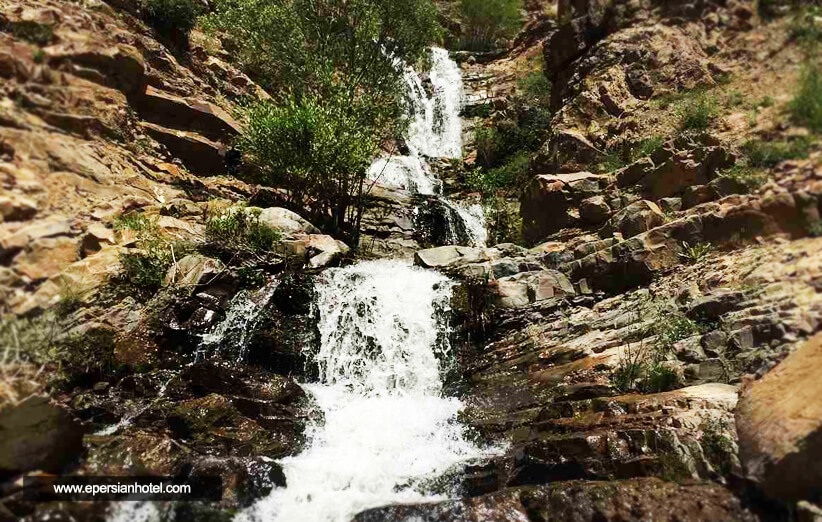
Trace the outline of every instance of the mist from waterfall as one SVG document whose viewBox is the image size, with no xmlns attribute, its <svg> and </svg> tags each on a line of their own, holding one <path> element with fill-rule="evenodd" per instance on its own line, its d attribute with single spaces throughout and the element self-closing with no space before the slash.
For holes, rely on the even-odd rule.
<svg viewBox="0 0 822 522">
<path fill-rule="evenodd" d="M 456 465 L 488 454 L 465 439 L 456 417 L 462 406 L 458 399 L 442 397 L 442 368 L 450 356 L 447 319 L 452 282 L 437 272 L 427 271 L 396 261 L 371 261 L 339 269 L 327 270 L 317 288 L 317 313 L 322 345 L 315 356 L 322 382 L 304 386 L 324 413 L 324 420 L 309 426 L 309 448 L 301 454 L 282 460 L 288 487 L 277 489 L 239 516 L 242 521 L 348 521 L 358 512 L 376 506 L 443 499 L 445 495 L 428 495 L 425 484 Z"/>
</svg>

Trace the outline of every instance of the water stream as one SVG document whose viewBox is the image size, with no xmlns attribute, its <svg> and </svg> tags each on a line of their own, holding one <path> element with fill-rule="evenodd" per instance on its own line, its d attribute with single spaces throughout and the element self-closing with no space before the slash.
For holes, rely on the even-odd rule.
<svg viewBox="0 0 822 522">
<path fill-rule="evenodd" d="M 288 487 L 277 489 L 239 516 L 240 521 L 349 521 L 356 513 L 368 508 L 390 504 L 429 501 L 444 498 L 449 492 L 433 495 L 427 494 L 425 484 L 460 463 L 483 457 L 487 452 L 464 439 L 463 430 L 455 418 L 462 406 L 458 399 L 443 397 L 441 372 L 450 355 L 447 324 L 451 283 L 446 277 L 396 261 L 369 261 L 345 268 L 327 270 L 317 285 L 317 313 L 322 346 L 314 358 L 321 370 L 321 382 L 304 386 L 315 398 L 326 419 L 309 427 L 310 447 L 301 454 L 282 460 Z"/>
<path fill-rule="evenodd" d="M 432 93 L 427 91 L 421 77 L 413 67 L 405 67 L 403 77 L 406 87 L 410 122 L 405 141 L 409 151 L 409 155 L 393 155 L 376 160 L 369 169 L 368 176 L 371 180 L 422 195 L 439 195 L 442 191 L 442 183 L 432 171 L 427 158 L 460 158 L 462 153 L 462 121 L 460 115 L 463 99 L 462 75 L 458 64 L 451 60 L 446 49 L 434 48 L 430 50 L 430 70 L 428 74 Z M 484 246 L 487 236 L 481 204 L 465 207 L 441 195 L 441 203 L 446 207 L 449 221 L 460 220 L 463 226 L 450 225 L 448 241 L 453 244 L 466 242 L 478 246 Z"/>
</svg>

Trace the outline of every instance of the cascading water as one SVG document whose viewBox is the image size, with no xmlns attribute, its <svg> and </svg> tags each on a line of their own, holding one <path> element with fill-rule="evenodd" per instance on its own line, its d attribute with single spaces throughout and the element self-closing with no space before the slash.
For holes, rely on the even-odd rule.
<svg viewBox="0 0 822 522">
<path fill-rule="evenodd" d="M 458 464 L 488 454 L 463 438 L 462 430 L 455 417 L 462 405 L 457 399 L 442 397 L 441 367 L 449 354 L 447 322 L 451 284 L 444 276 L 395 261 L 373 261 L 324 272 L 325 279 L 318 283 L 316 304 L 322 344 L 314 359 L 321 371 L 321 383 L 303 386 L 314 396 L 326 419 L 309 428 L 310 447 L 299 455 L 282 460 L 288 487 L 277 489 L 239 516 L 244 521 L 347 521 L 364 509 L 388 504 L 427 501 L 442 498 L 425 494 L 422 484 Z"/>
<path fill-rule="evenodd" d="M 460 68 L 449 56 L 445 49 L 432 48 L 430 52 L 430 65 L 429 78 L 433 92 L 430 97 L 418 73 L 410 66 L 405 68 L 403 75 L 408 100 L 410 123 L 406 138 L 409 154 L 405 156 L 394 155 L 375 161 L 369 169 L 368 178 L 382 184 L 391 185 L 419 194 L 436 195 L 441 193 L 442 183 L 432 171 L 426 159 L 435 157 L 460 158 L 462 151 L 462 123 L 460 115 L 463 88 Z M 457 227 L 450 223 L 447 234 L 448 242 L 457 243 L 464 240 L 478 246 L 484 245 L 487 238 L 481 206 L 463 207 L 441 196 L 442 203 L 448 208 L 448 220 L 460 220 L 463 226 Z M 463 229 L 466 233 L 458 235 L 457 228 Z"/>
</svg>

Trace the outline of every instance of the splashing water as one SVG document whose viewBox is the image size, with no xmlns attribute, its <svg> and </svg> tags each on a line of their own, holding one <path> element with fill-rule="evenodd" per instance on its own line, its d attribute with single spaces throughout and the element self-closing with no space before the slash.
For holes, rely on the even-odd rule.
<svg viewBox="0 0 822 522">
<path fill-rule="evenodd" d="M 452 283 L 440 274 L 415 268 L 397 261 L 374 261 L 325 272 L 326 279 L 318 285 L 317 307 L 322 346 L 314 358 L 320 367 L 322 383 L 303 386 L 314 396 L 326 419 L 309 428 L 310 447 L 302 454 L 282 460 L 288 487 L 279 489 L 238 516 L 242 521 L 347 521 L 364 509 L 389 504 L 437 500 L 445 497 L 428 495 L 419 488 L 421 482 L 435 477 L 458 464 L 489 454 L 465 440 L 455 417 L 462 405 L 456 398 L 442 398 L 441 365 L 450 352 L 445 321 Z"/>
<path fill-rule="evenodd" d="M 432 48 L 430 58 L 431 69 L 429 75 L 434 96 L 429 96 L 418 73 L 410 66 L 406 67 L 403 74 L 408 102 L 410 122 L 406 138 L 410 154 L 406 156 L 393 156 L 375 161 L 369 169 L 368 177 L 381 183 L 396 186 L 420 194 L 439 194 L 441 183 L 430 170 L 423 156 L 432 157 L 460 157 L 462 148 L 462 123 L 459 115 L 462 101 L 462 78 L 459 66 L 450 59 L 446 50 L 438 48 Z"/>
</svg>

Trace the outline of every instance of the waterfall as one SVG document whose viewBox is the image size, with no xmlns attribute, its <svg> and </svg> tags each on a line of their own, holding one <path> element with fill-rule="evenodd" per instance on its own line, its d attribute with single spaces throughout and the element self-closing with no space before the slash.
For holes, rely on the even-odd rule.
<svg viewBox="0 0 822 522">
<path fill-rule="evenodd" d="M 441 370 L 450 353 L 447 322 L 451 284 L 445 276 L 396 261 L 370 261 L 344 268 L 327 270 L 317 287 L 317 313 L 322 345 L 314 357 L 320 369 L 321 382 L 303 386 L 313 395 L 325 418 L 309 427 L 310 447 L 301 454 L 281 460 L 286 475 L 287 487 L 277 489 L 237 517 L 245 521 L 347 521 L 363 509 L 390 504 L 436 500 L 444 497 L 426 495 L 422 485 L 456 465 L 488 454 L 464 439 L 456 416 L 462 405 L 456 398 L 443 398 Z"/>
<path fill-rule="evenodd" d="M 430 51 L 430 70 L 428 74 L 432 92 L 430 96 L 420 76 L 410 65 L 404 68 L 403 78 L 406 88 L 410 124 L 405 138 L 410 154 L 406 156 L 394 155 L 376 160 L 369 168 L 368 178 L 383 184 L 398 187 L 414 193 L 426 195 L 439 195 L 442 190 L 442 183 L 431 170 L 426 158 L 460 158 L 462 151 L 462 121 L 460 115 L 463 93 L 462 75 L 458 64 L 450 59 L 447 50 L 433 47 Z M 466 230 L 466 234 L 449 237 L 449 242 L 458 243 L 466 241 L 474 245 L 481 246 L 485 244 L 486 237 L 482 207 L 478 205 L 469 209 L 460 206 L 441 196 L 443 203 L 451 209 L 450 219 L 462 220 L 463 226 L 449 225 L 449 236 L 459 229 Z"/>
</svg>

